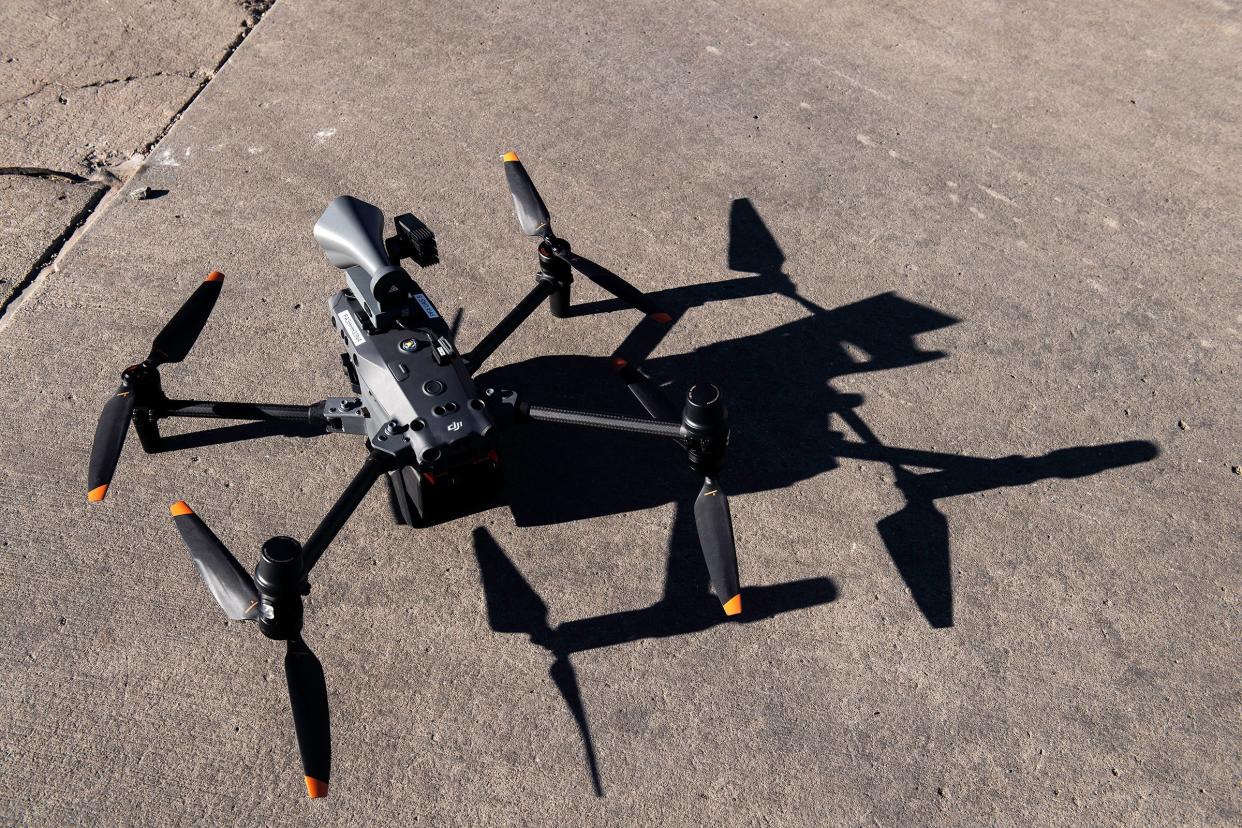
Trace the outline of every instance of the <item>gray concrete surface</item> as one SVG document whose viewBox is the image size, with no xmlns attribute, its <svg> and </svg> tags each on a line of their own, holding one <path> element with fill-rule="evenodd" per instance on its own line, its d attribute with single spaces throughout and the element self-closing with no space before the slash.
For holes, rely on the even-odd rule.
<svg viewBox="0 0 1242 828">
<path fill-rule="evenodd" d="M 53 262 L 70 235 L 103 202 L 100 188 L 125 182 L 144 161 L 149 148 L 161 137 L 270 5 L 266 0 L 220 0 L 190 4 L 139 0 L 72 2 L 35 2 L 15 0 L 0 5 L 0 233 L 6 239 L 0 288 L 0 312 L 13 294 L 37 275 L 36 269 Z"/>
<path fill-rule="evenodd" d="M 104 0 L 41 2 L 14 0 L 0 7 L 0 106 L 0 167 L 34 167 L 85 174 L 99 168 L 119 164 L 148 146 L 211 76 L 239 37 L 267 4 L 221 0 L 188 4 L 159 0 Z"/>
<path fill-rule="evenodd" d="M 0 652 L 0 815 L 13 824 L 1229 825 L 1239 817 L 1238 701 L 1239 431 L 1242 19 L 1225 4 L 753 4 L 698 1 L 625 5 L 276 3 L 127 186 L 168 189 L 158 201 L 112 200 L 55 272 L 39 279 L 0 320 L 2 398 L 0 556 L 6 646 Z M 438 232 L 443 262 L 422 279 L 444 310 L 466 307 L 460 340 L 472 344 L 530 285 L 531 245 L 517 233 L 498 157 L 518 149 L 574 247 L 659 295 L 680 317 L 648 362 L 657 376 L 715 377 L 731 396 L 736 430 L 728 479 L 752 621 L 673 634 L 702 611 L 694 544 L 683 510 L 694 484 L 658 446 L 540 430 L 552 445 L 509 444 L 513 505 L 418 533 L 392 528 L 382 492 L 372 494 L 317 568 L 305 634 L 327 669 L 335 740 L 331 797 L 304 800 L 276 647 L 221 616 L 197 581 L 165 510 L 185 497 L 247 561 L 268 534 L 306 536 L 362 458 L 352 439 L 271 437 L 148 456 L 129 445 L 107 504 L 87 509 L 83 479 L 96 412 L 118 377 L 208 269 L 227 273 L 224 295 L 192 356 L 164 377 L 171 394 L 296 403 L 343 391 L 324 305 L 341 281 L 312 243 L 309 227 L 329 197 L 345 192 L 421 217 Z M 495 376 L 562 403 L 624 405 L 606 359 L 641 320 L 582 284 L 576 294 L 600 312 L 557 321 L 542 312 L 497 355 Z M 479 563 L 495 577 L 507 559 L 537 591 L 576 672 L 606 795 L 594 796 L 575 719 L 548 676 L 549 649 L 489 626 Z M 675 603 L 658 604 L 671 556 Z"/>
<path fill-rule="evenodd" d="M 46 259 L 49 250 L 60 239 L 100 201 L 107 188 L 98 184 L 41 176 L 0 176 L 0 307 Z"/>
</svg>

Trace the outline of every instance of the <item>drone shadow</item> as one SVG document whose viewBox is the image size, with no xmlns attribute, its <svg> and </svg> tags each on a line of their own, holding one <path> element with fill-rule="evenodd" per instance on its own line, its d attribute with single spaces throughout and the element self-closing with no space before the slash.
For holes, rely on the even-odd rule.
<svg viewBox="0 0 1242 828">
<path fill-rule="evenodd" d="M 1064 448 L 1038 456 L 976 457 L 885 445 L 859 413 L 863 396 L 839 391 L 833 381 L 857 373 L 915 367 L 948 355 L 919 347 L 916 336 L 956 324 L 958 319 L 890 292 L 830 310 L 802 296 L 784 268 L 785 256 L 748 198 L 731 203 L 729 268 L 754 275 L 660 291 L 650 295 L 673 319 L 669 324 L 645 316 L 610 357 L 644 369 L 676 401 L 687 389 L 672 377 L 715 382 L 725 390 L 733 428 L 725 487 L 732 495 L 785 488 L 836 468 L 843 458 L 888 464 L 906 504 L 875 524 L 880 538 L 922 615 L 934 629 L 954 625 L 949 526 L 935 502 L 939 499 L 1054 478 L 1077 478 L 1153 459 L 1160 452 L 1152 441 L 1131 441 Z M 507 503 L 518 526 L 558 523 L 676 504 L 664 597 L 653 606 L 548 626 L 546 606 L 487 532 L 477 528 L 473 538 L 493 630 L 526 634 L 553 657 L 550 675 L 578 724 L 597 794 L 603 790 L 581 693 L 568 656 L 576 652 L 648 638 L 695 632 L 726 621 L 710 592 L 694 529 L 691 497 L 697 485 L 680 450 L 653 451 L 650 438 L 533 422 L 524 438 L 504 440 Z M 597 357 L 546 356 L 491 370 L 479 377 L 480 385 L 519 390 L 529 402 L 642 414 L 640 406 Z M 650 358 L 666 334 L 688 311 L 714 302 L 774 294 L 786 297 L 804 309 L 806 316 L 764 332 L 712 343 L 690 353 Z M 822 578 L 768 587 L 746 587 L 745 622 L 833 601 L 837 593 L 832 581 Z M 612 299 L 575 305 L 573 316 L 628 310 L 625 304 Z M 745 585 L 747 553 L 740 554 Z"/>
<path fill-rule="evenodd" d="M 954 624 L 948 523 L 934 501 L 943 498 L 1054 478 L 1080 477 L 1153 459 L 1159 451 L 1151 441 L 1131 441 L 1060 449 L 1045 455 L 985 458 L 887 446 L 861 417 L 862 395 L 839 392 L 833 382 L 851 374 L 913 367 L 948 356 L 944 352 L 920 349 L 916 336 L 957 324 L 958 319 L 890 292 L 828 310 L 801 296 L 784 269 L 785 255 L 748 199 L 737 199 L 731 205 L 729 267 L 757 275 L 665 290 L 651 295 L 673 318 L 669 325 L 645 316 L 611 356 L 641 367 L 677 401 L 687 388 L 673 377 L 715 382 L 725 390 L 733 431 L 724 486 L 731 495 L 785 488 L 836 468 L 842 458 L 889 464 L 906 505 L 875 525 L 891 559 L 929 625 L 940 629 Z M 503 447 L 509 473 L 508 504 L 518 525 L 541 525 L 651 508 L 674 501 L 695 485 L 680 450 L 652 451 L 649 438 L 539 423 L 525 426 L 541 439 L 508 440 Z M 517 389 L 531 402 L 642 414 L 642 409 L 597 357 L 545 356 L 490 371 L 480 377 L 480 384 Z M 801 318 L 764 332 L 708 344 L 689 353 L 648 358 L 671 328 L 690 310 L 714 302 L 771 294 L 786 296 L 808 312 Z M 577 305 L 576 315 L 625 310 L 618 300 Z"/>
<path fill-rule="evenodd" d="M 1035 456 L 977 457 L 886 445 L 860 414 L 863 396 L 838 390 L 833 381 L 863 372 L 914 368 L 948 355 L 919 347 L 917 336 L 957 324 L 958 318 L 889 292 L 829 310 L 802 296 L 784 268 L 785 255 L 749 200 L 731 203 L 728 268 L 749 275 L 649 294 L 672 318 L 667 324 L 645 316 L 611 355 L 650 374 L 674 401 L 683 398 L 687 386 L 672 377 L 717 383 L 725 391 L 733 430 L 724 489 L 733 495 L 782 489 L 836 468 L 843 459 L 888 464 L 905 505 L 876 523 L 877 533 L 922 615 L 934 629 L 954 626 L 949 525 L 936 500 L 1055 478 L 1077 478 L 1153 459 L 1159 452 L 1154 442 L 1132 441 L 1070 447 Z M 530 423 L 522 436 L 501 435 L 506 501 L 518 526 L 549 525 L 676 504 L 662 599 L 653 605 L 549 626 L 547 606 L 487 531 L 476 528 L 473 539 L 491 626 L 496 632 L 525 634 L 553 658 L 548 673 L 579 728 L 596 794 L 603 790 L 595 748 L 571 656 L 591 649 L 702 631 L 722 623 L 748 623 L 835 601 L 838 589 L 829 578 L 815 578 L 770 586 L 747 586 L 749 552 L 740 549 L 746 612 L 728 620 L 711 594 L 694 527 L 692 502 L 700 481 L 688 471 L 682 450 L 631 434 Z M 640 406 L 599 357 L 545 356 L 487 371 L 478 378 L 480 386 L 514 389 L 530 402 L 644 415 Z M 688 353 L 650 358 L 670 329 L 691 310 L 716 302 L 771 295 L 784 296 L 805 311 L 800 318 L 766 331 L 708 344 Z M 318 436 L 297 424 L 259 422 L 165 437 L 162 450 L 178 450 L 268 436 Z M 573 316 L 632 310 L 613 299 L 573 306 Z"/>
<path fill-rule="evenodd" d="M 596 751 L 577 677 L 570 659 L 572 654 L 646 639 L 670 637 L 700 632 L 725 623 L 753 623 L 782 613 L 829 603 L 837 597 L 836 585 L 828 578 L 813 578 L 773 585 L 747 587 L 745 614 L 731 618 L 722 613 L 719 602 L 710 594 L 708 578 L 697 549 L 691 500 L 679 501 L 670 540 L 664 593 L 662 599 L 644 608 L 621 611 L 549 626 L 547 606 L 486 529 L 479 527 L 473 531 L 473 543 L 484 591 L 490 627 L 496 632 L 524 634 L 553 657 L 549 675 L 575 720 L 583 743 L 586 761 L 596 794 L 603 797 L 603 788 Z"/>
</svg>

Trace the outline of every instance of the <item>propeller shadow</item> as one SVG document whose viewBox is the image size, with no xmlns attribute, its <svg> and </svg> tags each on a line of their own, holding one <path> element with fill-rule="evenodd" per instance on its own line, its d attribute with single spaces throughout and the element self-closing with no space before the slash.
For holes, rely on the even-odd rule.
<svg viewBox="0 0 1242 828">
<path fill-rule="evenodd" d="M 731 495 L 785 488 L 834 469 L 843 458 L 889 464 L 906 505 L 876 523 L 877 532 L 922 615 L 933 628 L 952 627 L 954 618 L 949 525 L 936 503 L 938 499 L 1053 478 L 1079 477 L 1150 460 L 1160 453 L 1154 443 L 1142 441 L 1071 447 L 1036 456 L 974 457 L 887 446 L 860 415 L 863 396 L 840 391 L 834 384 L 854 373 L 913 368 L 948 356 L 919 346 L 918 336 L 959 323 L 958 318 L 889 292 L 829 310 L 802 296 L 784 268 L 785 254 L 748 198 L 731 202 L 728 267 L 754 275 L 668 289 L 650 295 L 673 320 L 669 325 L 644 316 L 611 356 L 641 368 L 674 399 L 684 396 L 687 385 L 671 378 L 714 382 L 724 389 L 733 428 L 725 486 Z M 693 483 L 679 451 L 655 452 L 646 438 L 532 424 L 530 438 L 505 442 L 508 503 L 518 525 L 541 525 L 651 508 L 677 499 Z M 593 356 L 545 356 L 490 371 L 479 377 L 480 384 L 517 389 L 531 402 L 641 413 L 641 407 Z M 688 353 L 650 358 L 670 329 L 691 310 L 716 302 L 772 294 L 787 297 L 806 311 L 806 316 L 764 332 L 715 342 Z M 611 299 L 574 306 L 578 315 L 627 310 L 625 303 Z"/>
<path fill-rule="evenodd" d="M 552 657 L 549 675 L 573 717 L 582 738 L 587 766 L 597 796 L 604 795 L 597 753 L 571 656 L 577 653 L 634 642 L 643 639 L 663 638 L 700 632 L 722 624 L 746 624 L 764 620 L 778 614 L 830 603 L 838 596 L 835 584 L 829 578 L 814 578 L 768 586 L 746 587 L 746 612 L 731 618 L 722 614 L 719 602 L 711 593 L 695 535 L 691 501 L 678 501 L 669 547 L 664 594 L 660 600 L 647 607 L 569 621 L 550 627 L 546 604 L 484 527 L 473 531 L 473 544 L 485 596 L 489 625 L 494 632 L 523 634 Z"/>
</svg>

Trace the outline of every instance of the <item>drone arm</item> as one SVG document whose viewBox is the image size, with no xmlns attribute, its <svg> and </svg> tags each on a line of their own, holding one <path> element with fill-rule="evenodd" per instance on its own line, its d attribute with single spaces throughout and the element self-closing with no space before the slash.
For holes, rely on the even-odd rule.
<svg viewBox="0 0 1242 828">
<path fill-rule="evenodd" d="M 303 547 L 304 572 L 309 573 L 325 550 L 360 504 L 378 478 L 394 466 L 394 457 L 372 450 L 363 465 L 309 538 Z"/>
<path fill-rule="evenodd" d="M 525 418 L 530 420 L 582 426 L 635 433 L 681 440 L 685 436 L 680 423 L 643 419 L 605 413 L 582 411 L 527 404 L 521 404 L 521 412 Z"/>
<path fill-rule="evenodd" d="M 287 422 L 305 424 L 321 428 L 327 433 L 338 432 L 361 434 L 365 433 L 363 406 L 358 398 L 345 398 L 337 397 L 321 401 L 308 406 L 193 400 L 165 400 L 149 406 L 135 406 L 135 425 L 145 447 L 150 439 L 158 445 L 158 420 L 167 417 L 222 419 L 258 422 Z"/>
<path fill-rule="evenodd" d="M 465 355 L 465 360 L 469 365 L 472 373 L 476 372 L 486 360 L 538 307 L 546 299 L 558 292 L 559 286 L 550 280 L 540 280 L 535 286 L 479 343 L 472 351 Z"/>
<path fill-rule="evenodd" d="M 151 408 L 151 412 L 156 418 L 173 417 L 206 418 L 257 421 L 313 422 L 323 422 L 323 403 L 306 406 L 188 400 L 169 400 Z"/>
</svg>

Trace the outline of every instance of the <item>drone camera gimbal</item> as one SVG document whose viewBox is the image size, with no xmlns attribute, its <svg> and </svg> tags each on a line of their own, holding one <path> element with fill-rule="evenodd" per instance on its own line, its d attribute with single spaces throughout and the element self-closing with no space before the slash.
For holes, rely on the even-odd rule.
<svg viewBox="0 0 1242 828">
<path fill-rule="evenodd" d="M 97 427 L 88 470 L 88 500 L 105 499 L 131 422 L 146 452 L 161 451 L 160 419 L 184 417 L 295 423 L 307 429 L 364 436 L 367 454 L 363 465 L 305 543 L 279 535 L 264 542 L 252 576 L 183 500 L 169 510 L 207 587 L 230 619 L 255 621 L 265 637 L 287 641 L 285 671 L 309 796 L 326 796 L 331 765 L 326 685 L 321 664 L 302 639 L 303 599 L 313 567 L 377 480 L 384 476 L 396 522 L 421 527 L 476 510 L 500 489 L 497 433 L 531 421 L 624 431 L 672 440 L 684 450 L 691 470 L 703 480 L 693 511 L 711 584 L 727 616 L 741 613 L 741 598 L 729 502 L 719 483 L 729 437 L 728 416 L 719 389 L 707 383 L 692 387 L 679 416 L 659 388 L 635 366 L 618 365 L 620 375 L 651 419 L 534 404 L 510 390 L 476 387 L 474 376 L 483 364 L 546 299 L 553 317 L 568 316 L 575 272 L 660 323 L 671 320 L 651 299 L 619 276 L 572 251 L 568 241 L 553 234 L 548 211 L 515 152 L 504 155 L 504 168 L 522 231 L 536 237 L 539 268 L 531 291 L 467 354 L 458 352 L 452 331 L 417 281 L 400 264 L 407 259 L 425 268 L 439 261 L 434 233 L 409 212 L 394 218 L 394 236 L 384 239 L 384 215 L 377 207 L 347 195 L 332 200 L 314 226 L 314 236 L 332 265 L 345 271 L 345 286 L 328 301 L 332 323 L 343 344 L 342 362 L 355 397 L 332 397 L 307 406 L 171 399 L 163 391 L 159 368 L 183 361 L 201 332 L 221 291 L 223 276 L 213 271 L 157 336 L 146 360 L 124 369 L 117 392 L 106 402 Z"/>
</svg>

